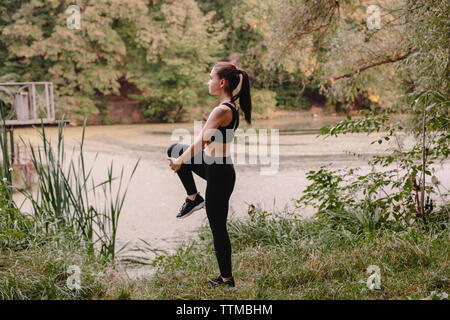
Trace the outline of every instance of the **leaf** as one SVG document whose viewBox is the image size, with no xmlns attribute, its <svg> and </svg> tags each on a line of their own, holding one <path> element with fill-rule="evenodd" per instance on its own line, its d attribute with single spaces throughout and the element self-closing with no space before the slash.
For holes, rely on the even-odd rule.
<svg viewBox="0 0 450 320">
<path fill-rule="evenodd" d="M 434 185 L 439 185 L 440 182 L 439 181 L 436 176 L 432 176 L 431 180 Z"/>
</svg>

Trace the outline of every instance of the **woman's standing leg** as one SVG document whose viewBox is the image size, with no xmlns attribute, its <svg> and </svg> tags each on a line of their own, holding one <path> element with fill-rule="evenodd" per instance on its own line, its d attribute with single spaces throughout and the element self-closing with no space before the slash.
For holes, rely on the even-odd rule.
<svg viewBox="0 0 450 320">
<path fill-rule="evenodd" d="M 232 276 L 231 252 L 231 245 L 226 225 L 229 207 L 229 200 L 233 190 L 236 178 L 234 168 L 232 164 L 213 164 L 207 166 L 206 170 L 207 178 L 207 186 L 205 194 L 206 210 L 209 223 L 213 236 L 215 252 L 218 262 L 221 275 L 224 279 Z"/>
</svg>

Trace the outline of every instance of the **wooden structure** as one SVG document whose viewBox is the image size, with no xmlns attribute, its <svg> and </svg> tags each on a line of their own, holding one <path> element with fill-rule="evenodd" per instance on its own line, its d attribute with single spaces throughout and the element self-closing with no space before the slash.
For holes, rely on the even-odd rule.
<svg viewBox="0 0 450 320">
<path fill-rule="evenodd" d="M 26 177 L 25 183 L 28 185 L 32 177 L 30 170 L 32 170 L 31 160 L 26 151 L 20 152 L 20 146 L 14 143 L 14 128 L 36 127 L 35 126 L 41 127 L 41 123 L 45 126 L 57 126 L 61 123 L 65 125 L 71 122 L 68 120 L 55 120 L 55 113 L 53 83 L 49 82 L 10 82 L 8 83 L 0 83 L 0 100 L 4 102 L 3 105 L 10 106 L 3 109 L 5 123 L 1 118 L 1 125 L 5 124 L 6 128 L 9 133 L 10 146 L 9 155 L 11 158 L 11 162 L 14 168 L 23 169 Z"/>
<path fill-rule="evenodd" d="M 6 124 L 8 128 L 21 127 L 28 127 L 41 124 L 41 119 L 46 126 L 57 125 L 61 122 L 69 123 L 69 120 L 55 120 L 55 113 L 53 84 L 50 82 L 11 82 L 9 83 L 0 83 L 0 97 L 3 101 L 10 100 L 12 107 L 6 114 Z"/>
</svg>

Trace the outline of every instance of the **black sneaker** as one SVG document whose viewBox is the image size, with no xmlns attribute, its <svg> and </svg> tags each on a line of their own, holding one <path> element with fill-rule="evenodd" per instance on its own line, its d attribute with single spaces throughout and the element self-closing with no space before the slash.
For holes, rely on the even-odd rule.
<svg viewBox="0 0 450 320">
<path fill-rule="evenodd" d="M 180 210 L 180 211 L 176 217 L 177 218 L 179 219 L 187 217 L 193 213 L 194 212 L 204 207 L 205 203 L 204 199 L 201 197 L 199 193 L 197 193 L 196 198 L 193 200 L 188 199 L 190 198 L 186 198 L 185 202 L 182 206 Z"/>
<path fill-rule="evenodd" d="M 223 281 L 223 279 L 220 275 L 217 279 L 209 280 L 208 285 L 211 287 L 215 287 L 220 285 L 224 285 L 232 287 L 235 287 L 235 284 L 233 276 L 231 279 L 230 279 L 226 281 Z"/>
</svg>

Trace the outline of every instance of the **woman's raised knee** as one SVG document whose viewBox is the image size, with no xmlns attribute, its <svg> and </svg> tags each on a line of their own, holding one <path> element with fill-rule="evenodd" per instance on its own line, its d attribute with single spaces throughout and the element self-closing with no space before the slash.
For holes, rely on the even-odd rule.
<svg viewBox="0 0 450 320">
<path fill-rule="evenodd" d="M 180 143 L 174 143 L 167 149 L 167 153 L 169 157 L 177 158 L 178 157 L 189 147 L 188 145 Z"/>
<path fill-rule="evenodd" d="M 176 156 L 172 154 L 172 152 L 174 148 L 177 144 L 178 143 L 175 143 L 171 145 L 167 150 L 167 155 L 170 157 L 174 157 Z"/>
</svg>

